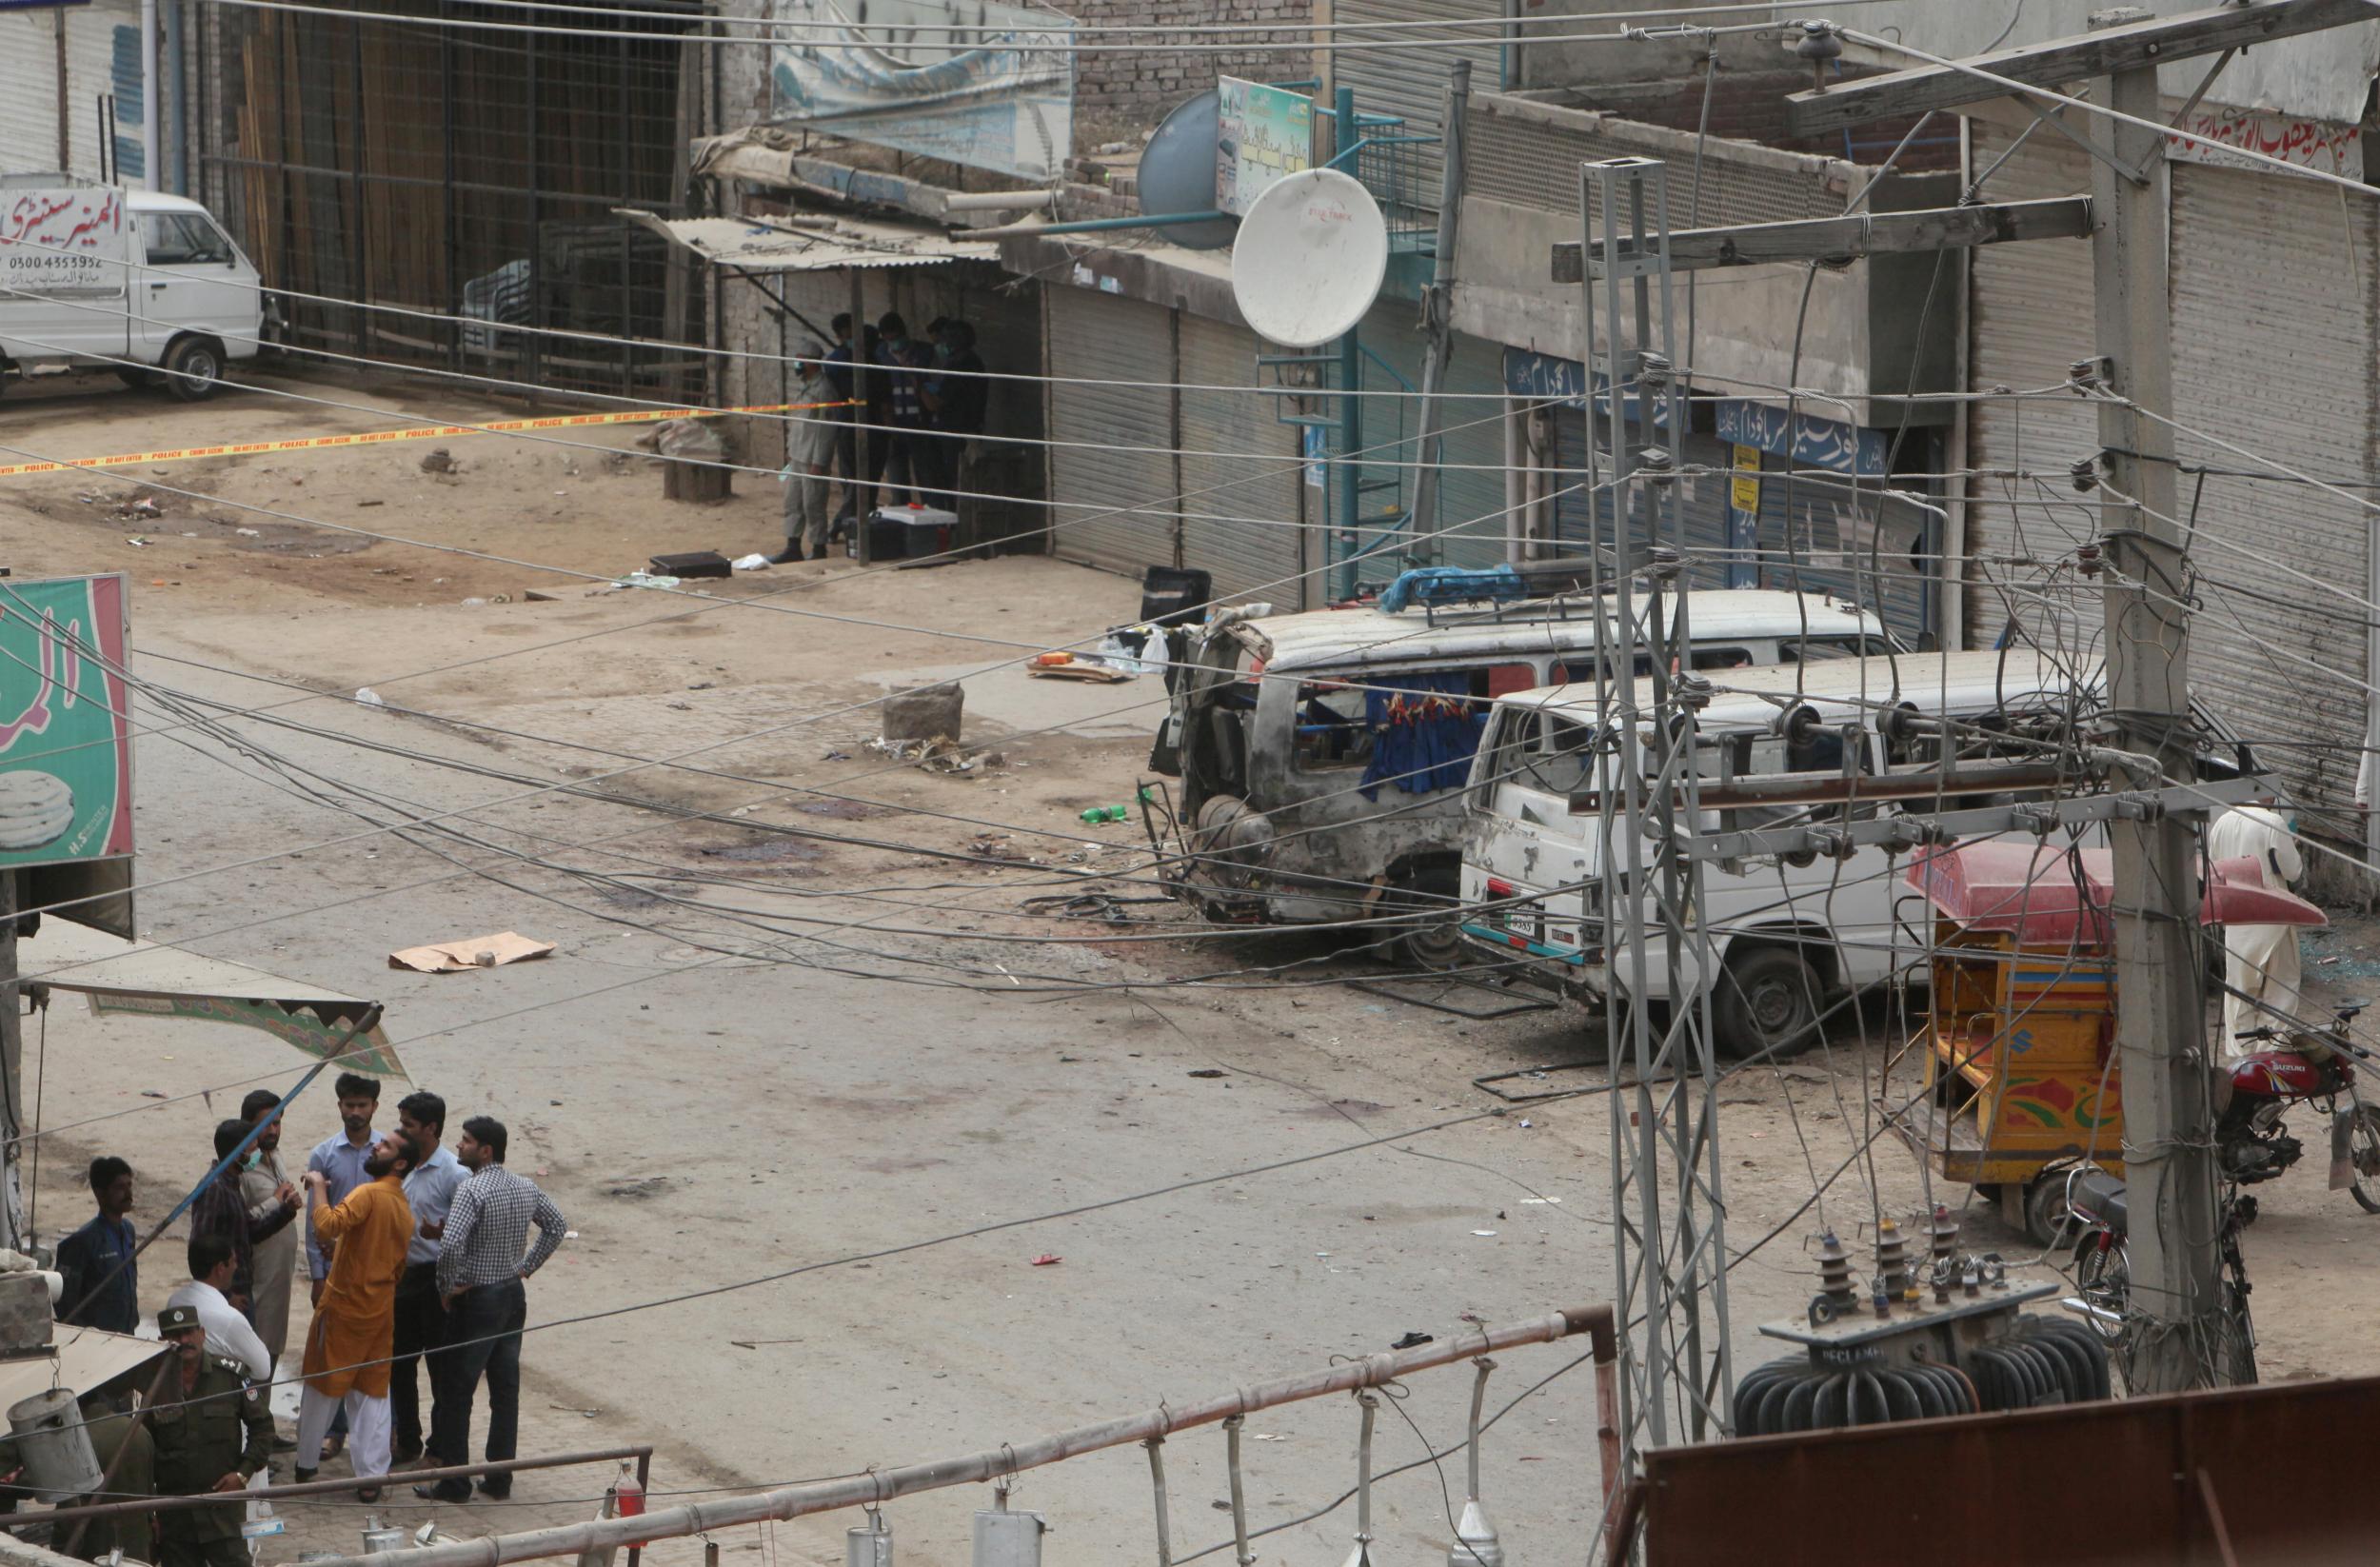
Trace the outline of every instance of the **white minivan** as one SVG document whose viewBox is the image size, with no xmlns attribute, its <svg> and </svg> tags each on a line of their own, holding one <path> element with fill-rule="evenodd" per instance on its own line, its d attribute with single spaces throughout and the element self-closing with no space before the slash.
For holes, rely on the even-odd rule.
<svg viewBox="0 0 2380 1567">
<path fill-rule="evenodd" d="M 2032 762 L 2102 709 L 2095 670 L 2080 684 L 2036 651 L 2007 650 L 1872 658 L 1712 674 L 1715 696 L 1696 719 L 1698 777 L 1712 782 L 1807 777 L 1812 783 L 1939 764 L 1946 733 L 1952 759 L 1965 764 Z M 1571 684 L 1499 697 L 1475 761 L 1460 889 L 1468 951 L 1529 982 L 1599 1003 L 1627 980 L 1611 970 L 1605 934 L 1599 813 L 1572 814 L 1572 796 L 1596 788 L 1589 770 L 1597 710 L 1594 686 Z M 1712 992 L 1714 1029 L 1721 1051 L 1790 1055 L 1815 1042 L 1822 1012 L 1832 999 L 1882 982 L 1917 954 L 1924 908 L 1882 848 L 1861 847 L 1848 858 L 1703 865 L 1699 903 L 1719 972 Z M 1704 810 L 1699 830 L 1712 833 L 1844 819 L 1841 804 Z M 2200 778 L 2232 777 L 2256 770 L 2247 747 L 2200 710 Z M 1667 953 L 1657 941 L 1647 949 L 1648 999 L 1668 1000 Z M 1960 808 L 2010 797 L 1936 799 L 1926 795 L 1922 809 Z M 1861 819 L 1903 808 L 1889 800 L 1855 807 Z M 1654 703 L 1649 680 L 1636 693 L 1641 710 Z M 1648 840 L 1643 864 L 1657 863 Z"/>
<path fill-rule="evenodd" d="M 0 175 L 0 385 L 37 368 L 109 368 L 133 386 L 161 385 L 186 400 L 203 399 L 214 390 L 229 364 L 257 354 L 268 307 L 259 273 L 205 207 L 186 198 L 75 180 L 64 174 Z"/>
</svg>

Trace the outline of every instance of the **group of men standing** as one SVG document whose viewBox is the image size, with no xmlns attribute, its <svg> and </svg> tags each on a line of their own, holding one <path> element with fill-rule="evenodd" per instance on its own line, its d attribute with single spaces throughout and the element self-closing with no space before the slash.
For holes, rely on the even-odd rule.
<svg viewBox="0 0 2380 1567">
<path fill-rule="evenodd" d="M 395 1127 L 376 1133 L 380 1083 L 351 1072 L 336 1080 L 341 1129 L 314 1147 L 294 1185 L 280 1160 L 279 1096 L 260 1090 L 215 1131 L 216 1163 L 248 1142 L 246 1154 L 212 1177 L 190 1204 L 189 1279 L 169 1295 L 158 1327 L 178 1347 L 179 1396 L 169 1377 L 151 1395 L 146 1431 L 129 1425 L 113 1439 L 149 1443 L 156 1495 L 240 1490 L 276 1450 L 295 1452 L 294 1478 L 305 1482 L 344 1444 L 358 1478 L 382 1476 L 426 1455 L 438 1468 L 468 1464 L 469 1423 L 480 1382 L 487 1383 L 489 1421 L 483 1459 L 493 1464 L 515 1457 L 525 1284 L 565 1237 L 565 1220 L 547 1196 L 504 1167 L 509 1135 L 500 1121 L 472 1117 L 451 1150 L 445 1145 L 446 1102 L 420 1091 L 399 1101 Z M 59 1245 L 63 1320 L 130 1333 L 138 1321 L 132 1172 L 122 1159 L 99 1158 L 89 1170 L 99 1215 Z M 245 1564 L 236 1504 L 159 1514 L 163 1567 Z M 301 1235 L 314 1310 L 303 1351 L 300 1414 L 294 1441 L 275 1436 L 263 1395 L 286 1348 Z M 414 1489 L 431 1500 L 469 1500 L 471 1481 L 456 1477 Z M 498 1500 L 509 1494 L 509 1472 L 480 1476 L 479 1491 Z M 419 1386 L 425 1364 L 431 1391 L 426 1428 Z M 144 1490 L 129 1473 L 109 1489 Z M 121 1411 L 105 1396 L 92 1418 Z"/>
<path fill-rule="evenodd" d="M 867 517 L 879 493 L 895 505 L 906 502 L 956 511 L 962 497 L 962 462 L 967 444 L 982 435 L 990 386 L 970 322 L 938 317 L 927 328 L 930 343 L 915 339 L 901 313 L 888 311 L 861 334 L 866 369 L 858 379 L 858 404 L 804 418 L 798 410 L 788 427 L 784 518 L 786 544 L 778 563 L 823 558 L 832 537 Z M 793 364 L 796 403 L 848 405 L 855 401 L 850 314 L 833 318 L 834 347 L 811 341 L 799 345 Z M 826 501 L 835 475 L 843 476 L 843 500 L 830 514 Z M 861 473 L 859 434 L 865 429 L 865 474 Z"/>
</svg>

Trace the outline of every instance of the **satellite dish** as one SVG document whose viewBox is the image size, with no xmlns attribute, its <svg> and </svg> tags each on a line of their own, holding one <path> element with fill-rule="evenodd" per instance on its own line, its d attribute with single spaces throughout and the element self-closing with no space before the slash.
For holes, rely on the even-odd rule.
<svg viewBox="0 0 2380 1567">
<path fill-rule="evenodd" d="M 1142 215 L 1166 216 L 1217 210 L 1219 94 L 1211 89 L 1178 105 L 1161 123 L 1144 148 L 1136 173 Z M 1228 218 L 1203 223 L 1167 225 L 1151 231 L 1159 238 L 1189 249 L 1215 249 L 1231 244 L 1239 224 Z"/>
<path fill-rule="evenodd" d="M 1342 335 L 1367 312 L 1382 286 L 1388 253 L 1386 224 L 1371 194 L 1354 178 L 1338 170 L 1318 168 L 1287 175 L 1267 188 L 1243 217 L 1231 257 L 1234 295 L 1247 324 L 1268 340 L 1291 347 L 1314 347 Z"/>
</svg>

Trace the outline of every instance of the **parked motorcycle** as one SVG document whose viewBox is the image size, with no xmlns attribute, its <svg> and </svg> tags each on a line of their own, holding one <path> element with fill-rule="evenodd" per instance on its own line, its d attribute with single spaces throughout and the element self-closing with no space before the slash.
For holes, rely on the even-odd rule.
<svg viewBox="0 0 2380 1567">
<path fill-rule="evenodd" d="M 2355 1081 L 2356 1061 L 2374 1061 L 2372 1053 L 2349 1039 L 2349 1024 L 2369 1003 L 2351 1001 L 2339 1006 L 2330 1026 L 2318 1032 L 2294 1031 L 2287 1035 L 2271 1025 L 2240 1032 L 2238 1040 L 2268 1046 L 2239 1060 L 2217 1084 L 2215 1143 L 2219 1172 L 2225 1180 L 2246 1186 L 2276 1178 L 2303 1157 L 2303 1142 L 2289 1134 L 2282 1117 L 2291 1107 L 2306 1103 L 2330 1119 L 2330 1189 L 2346 1189 L 2366 1213 L 2380 1214 L 2380 1106 L 2361 1101 Z"/>
<path fill-rule="evenodd" d="M 2373 1061 L 2372 1054 L 2349 1039 L 2349 1025 L 2368 1002 L 2341 1004 L 2327 1029 L 2288 1035 L 2289 1049 L 2260 1049 L 2234 1062 L 2216 1085 L 2215 1152 L 2223 1187 L 2217 1232 L 2222 1280 L 2219 1341 L 2211 1347 L 2234 1385 L 2254 1381 L 2254 1335 L 2247 1301 L 2251 1289 L 2239 1245 L 2240 1232 L 2257 1217 L 2257 1200 L 2239 1188 L 2276 1178 L 2304 1157 L 2303 1142 L 2288 1133 L 2282 1115 L 2292 1106 L 2306 1103 L 2330 1118 L 2331 1187 L 2344 1187 L 2366 1213 L 2380 1214 L 2380 1106 L 2362 1102 L 2354 1077 L 2356 1061 Z M 2072 1223 L 2079 1226 L 2073 1256 L 2075 1294 L 2063 1301 L 2120 1350 L 2130 1325 L 2129 1214 L 2125 1182 L 2091 1165 L 2070 1171 L 2064 1194 Z M 2278 1044 L 2283 1032 L 2269 1026 L 2241 1032 L 2236 1038 L 2252 1043 Z"/>
</svg>

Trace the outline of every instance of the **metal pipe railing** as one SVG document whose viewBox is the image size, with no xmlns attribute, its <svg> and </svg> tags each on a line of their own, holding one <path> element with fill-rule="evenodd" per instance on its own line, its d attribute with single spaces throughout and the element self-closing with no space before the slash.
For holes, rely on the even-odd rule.
<svg viewBox="0 0 2380 1567">
<path fill-rule="evenodd" d="M 483 1475 L 634 1459 L 639 1462 L 641 1476 L 653 1449 L 645 1445 L 435 1468 L 404 1470 L 382 1475 L 332 1478 L 222 1493 L 150 1497 L 8 1516 L 4 1527 L 13 1529 L 135 1513 L 171 1511 L 259 1499 L 271 1500 L 381 1488 L 400 1482 L 410 1484 Z"/>
<path fill-rule="evenodd" d="M 961 1457 L 661 1510 L 627 1518 L 594 1519 L 500 1536 L 315 1561 L 309 1567 L 500 1567 L 503 1563 L 591 1552 L 860 1506 L 872 1508 L 902 1495 L 992 1480 L 1089 1453 L 1134 1443 L 1280 1404 L 1382 1385 L 1413 1373 L 1525 1344 L 1550 1342 L 1582 1333 L 1592 1336 L 1599 1381 L 1615 1360 L 1616 1340 L 1612 1309 L 1602 1306 L 1567 1310 L 1504 1326 L 1450 1335 L 1409 1350 L 1381 1353 L 1238 1391 L 1182 1408 L 1167 1407 Z"/>
</svg>

